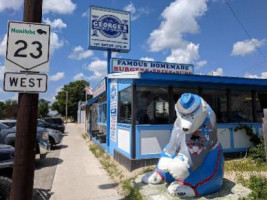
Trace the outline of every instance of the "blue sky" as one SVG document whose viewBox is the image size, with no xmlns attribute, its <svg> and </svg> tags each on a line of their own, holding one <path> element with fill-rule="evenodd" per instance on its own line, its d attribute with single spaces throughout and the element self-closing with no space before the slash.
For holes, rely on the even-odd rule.
<svg viewBox="0 0 267 200">
<path fill-rule="evenodd" d="M 132 20 L 131 25 L 131 49 L 129 53 L 115 53 L 114 57 L 119 57 L 133 59 L 141 59 L 182 63 L 192 63 L 195 67 L 195 74 L 205 74 L 257 78 L 267 78 L 267 28 L 266 24 L 267 14 L 266 10 L 267 6 L 267 0 L 227 0 L 247 31 L 251 38 L 245 32 L 223 0 L 178 0 L 174 1 L 166 0 L 131 0 L 43 0 L 43 22 L 52 25 L 51 42 L 51 50 L 48 92 L 39 96 L 53 102 L 54 97 L 63 85 L 75 80 L 82 79 L 89 81 L 93 89 L 106 73 L 106 55 L 104 51 L 96 51 L 88 50 L 88 10 L 91 5 L 115 9 L 130 11 Z M 7 93 L 2 90 L 2 84 L 4 69 L 7 24 L 9 20 L 21 21 L 23 17 L 23 0 L 0 0 L 0 100 L 16 99 L 16 93 Z"/>
</svg>

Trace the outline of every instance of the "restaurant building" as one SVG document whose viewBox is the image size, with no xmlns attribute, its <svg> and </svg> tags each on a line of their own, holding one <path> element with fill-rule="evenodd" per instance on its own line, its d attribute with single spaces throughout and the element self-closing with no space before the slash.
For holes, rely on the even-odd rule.
<svg viewBox="0 0 267 200">
<path fill-rule="evenodd" d="M 216 114 L 217 119 L 218 139 L 222 144 L 224 152 L 239 152 L 246 151 L 252 144 L 244 129 L 234 130 L 242 124 L 245 124 L 251 127 L 254 133 L 258 135 L 262 134 L 262 128 L 263 108 L 267 108 L 267 80 L 263 79 L 256 79 L 218 76 L 194 75 L 193 66 L 184 64 L 176 64 L 136 60 L 120 59 L 111 59 L 110 72 L 106 78 L 102 80 L 94 90 L 94 94 L 93 98 L 87 101 L 88 133 L 94 142 L 102 148 L 116 160 L 131 171 L 139 167 L 154 164 L 160 156 L 162 150 L 169 140 L 176 115 L 174 108 L 175 103 L 183 93 L 192 93 L 200 95 L 212 108 Z"/>
</svg>

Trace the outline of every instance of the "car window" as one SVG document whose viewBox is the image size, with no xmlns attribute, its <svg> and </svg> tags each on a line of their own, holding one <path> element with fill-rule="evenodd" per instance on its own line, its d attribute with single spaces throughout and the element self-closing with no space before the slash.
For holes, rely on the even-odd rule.
<svg viewBox="0 0 267 200">
<path fill-rule="evenodd" d="M 38 120 L 38 125 L 44 125 L 46 124 L 42 121 Z"/>
<path fill-rule="evenodd" d="M 44 120 L 47 121 L 45 122 L 56 124 L 62 125 L 63 122 L 61 118 L 48 118 Z"/>
<path fill-rule="evenodd" d="M 8 129 L 10 127 L 2 123 L 0 123 L 0 128 L 3 129 Z"/>
</svg>

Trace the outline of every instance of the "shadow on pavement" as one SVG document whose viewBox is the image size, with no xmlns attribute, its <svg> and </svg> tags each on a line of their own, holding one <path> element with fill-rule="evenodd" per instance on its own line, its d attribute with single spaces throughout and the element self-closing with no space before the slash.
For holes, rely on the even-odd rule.
<svg viewBox="0 0 267 200">
<path fill-rule="evenodd" d="M 38 161 L 35 163 L 35 170 L 36 170 L 47 167 L 55 166 L 60 164 L 64 161 L 62 159 L 58 158 L 46 158 L 44 161 L 46 162 Z"/>
<path fill-rule="evenodd" d="M 109 189 L 114 188 L 118 186 L 118 183 L 114 183 L 110 184 L 104 184 L 99 186 L 100 189 Z"/>
<path fill-rule="evenodd" d="M 42 189 L 34 188 L 34 191 L 33 200 L 49 200 L 51 196 L 53 193 L 52 194 L 51 190 L 47 189 Z"/>
<path fill-rule="evenodd" d="M 63 144 L 59 145 L 53 146 L 52 150 L 56 150 L 63 149 L 68 147 L 68 145 L 64 145 Z"/>
<path fill-rule="evenodd" d="M 224 178 L 223 181 L 223 185 L 221 190 L 212 194 L 205 196 L 207 199 L 212 199 L 222 197 L 224 197 L 230 194 L 233 194 L 232 189 L 236 184 L 236 183 L 231 181 L 231 180 Z"/>
</svg>

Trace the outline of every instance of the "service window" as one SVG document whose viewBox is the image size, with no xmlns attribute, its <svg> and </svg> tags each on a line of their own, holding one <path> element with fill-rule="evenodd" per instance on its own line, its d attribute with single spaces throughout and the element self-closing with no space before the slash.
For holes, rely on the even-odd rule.
<svg viewBox="0 0 267 200">
<path fill-rule="evenodd" d="M 106 125 L 106 120 L 107 110 L 107 106 L 106 102 L 102 102 L 104 103 L 100 103 L 98 106 L 98 124 Z"/>
<path fill-rule="evenodd" d="M 220 123 L 226 123 L 227 121 L 227 93 L 226 89 L 205 89 L 204 87 L 202 98 L 208 103 L 215 113 L 216 114 L 217 122 Z"/>
<path fill-rule="evenodd" d="M 253 121 L 252 112 L 252 96 L 251 91 L 245 91 L 235 90 L 231 90 L 231 114 L 230 112 L 231 121 L 229 122 L 251 122 Z"/>
<path fill-rule="evenodd" d="M 125 123 L 130 124 L 132 119 L 132 87 L 127 88 L 119 92 L 118 96 L 119 98 L 119 102 L 118 107 L 119 111 L 118 122 L 121 123 Z"/>
<path fill-rule="evenodd" d="M 168 87 L 160 87 L 142 86 L 138 86 L 136 87 L 137 93 L 136 118 L 136 124 L 168 124 L 169 118 L 169 98 Z"/>
</svg>

